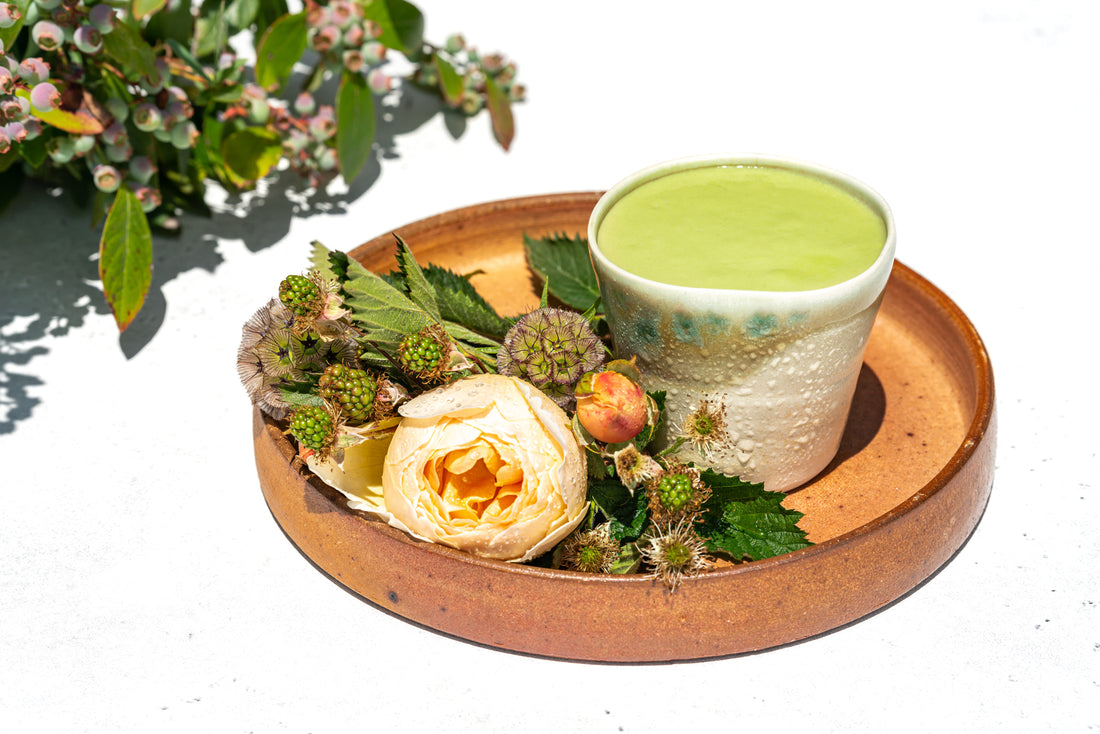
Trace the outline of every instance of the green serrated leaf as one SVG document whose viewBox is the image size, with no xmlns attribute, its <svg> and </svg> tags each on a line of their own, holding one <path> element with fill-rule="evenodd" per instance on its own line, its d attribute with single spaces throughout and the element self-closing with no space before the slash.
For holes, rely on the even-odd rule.
<svg viewBox="0 0 1100 734">
<path fill-rule="evenodd" d="M 411 52 L 419 50 L 422 40 L 424 21 L 423 15 L 417 7 L 403 0 L 374 0 L 363 7 L 364 18 L 378 24 L 383 32 L 377 40 L 387 47 L 402 52 Z"/>
<path fill-rule="evenodd" d="M 337 275 L 332 266 L 332 255 L 335 254 L 319 241 L 313 241 L 310 258 L 310 262 L 312 269 L 316 270 L 323 278 L 338 279 Z"/>
<path fill-rule="evenodd" d="M 511 320 L 501 317 L 484 299 L 470 282 L 468 278 L 433 264 L 429 264 L 423 271 L 425 277 L 434 287 L 440 314 L 443 319 L 463 324 L 473 330 L 501 340 L 513 324 Z"/>
<path fill-rule="evenodd" d="M 402 292 L 388 283 L 381 277 L 365 269 L 353 260 L 349 260 L 349 275 L 353 276 L 343 285 L 348 297 L 344 304 L 351 310 L 353 320 L 363 332 L 366 339 L 392 355 L 405 337 L 418 331 L 433 323 L 433 319 Z"/>
<path fill-rule="evenodd" d="M 278 392 L 281 399 L 287 404 L 295 408 L 308 406 L 323 407 L 325 402 L 319 395 L 303 390 L 299 390 L 279 389 Z"/>
<path fill-rule="evenodd" d="M 137 197 L 128 187 L 124 186 L 118 190 L 105 222 L 100 244 L 99 257 L 99 275 L 103 285 L 104 295 L 113 313 L 120 331 L 125 331 L 142 306 L 151 282 L 152 272 L 152 239 L 148 222 Z"/>
<path fill-rule="evenodd" d="M 131 12 L 134 18 L 140 20 L 159 11 L 167 4 L 167 0 L 134 0 L 131 4 Z"/>
<path fill-rule="evenodd" d="M 257 58 L 255 68 L 255 76 L 258 84 L 268 89 L 281 88 L 288 78 L 294 65 L 301 57 L 307 46 L 307 30 L 305 12 L 284 15 L 274 22 L 262 36 L 256 50 Z"/>
<path fill-rule="evenodd" d="M 725 552 L 738 559 L 745 557 L 756 560 L 779 555 L 812 545 L 805 537 L 805 532 L 796 526 L 803 515 L 799 512 L 785 508 L 774 498 L 760 497 L 747 501 L 728 502 L 718 523 L 706 524 L 700 529 L 700 534 L 706 537 L 709 550 Z"/>
<path fill-rule="evenodd" d="M 395 233 L 394 236 L 398 245 L 397 261 L 404 281 L 407 293 L 414 302 L 437 321 L 441 320 L 439 308 L 434 287 L 426 278 L 421 267 L 405 241 Z"/>
<path fill-rule="evenodd" d="M 648 502 L 644 492 L 638 491 L 633 494 L 617 480 L 596 480 L 589 482 L 588 498 L 596 503 L 600 510 L 609 519 L 611 539 L 618 541 L 634 541 L 641 535 L 648 516 Z"/>
<path fill-rule="evenodd" d="M 229 135 L 221 144 L 221 154 L 230 171 L 246 183 L 254 182 L 266 176 L 278 162 L 282 156 L 282 147 L 278 132 L 264 128 L 253 128 L 249 127 L 238 130 Z"/>
<path fill-rule="evenodd" d="M 122 68 L 130 72 L 135 72 L 151 80 L 158 78 L 158 72 L 156 68 L 156 57 L 153 49 L 142 37 L 138 30 L 126 23 L 120 21 L 110 33 L 103 35 L 103 54 L 114 61 Z"/>
<path fill-rule="evenodd" d="M 587 240 L 579 235 L 571 239 L 563 233 L 536 239 L 524 234 L 524 241 L 528 265 L 542 278 L 550 282 L 550 291 L 561 302 L 579 311 L 586 311 L 600 296 L 597 279 L 589 257 Z"/>
<path fill-rule="evenodd" d="M 337 155 L 342 176 L 346 182 L 351 182 L 359 173 L 369 158 L 374 140 L 376 124 L 373 97 L 362 74 L 344 71 L 337 96 L 336 109 L 337 130 L 336 137 Z"/>
<path fill-rule="evenodd" d="M 435 52 L 432 56 L 432 62 L 439 80 L 439 88 L 445 102 L 455 108 L 461 104 L 465 87 L 463 78 L 457 71 L 452 64 Z"/>
<path fill-rule="evenodd" d="M 505 151 L 509 150 L 511 144 L 514 137 L 514 120 L 511 108 L 511 101 L 508 93 L 500 88 L 490 77 L 486 77 L 485 82 L 487 97 L 487 106 L 490 114 L 494 136 L 497 141 Z"/>
</svg>

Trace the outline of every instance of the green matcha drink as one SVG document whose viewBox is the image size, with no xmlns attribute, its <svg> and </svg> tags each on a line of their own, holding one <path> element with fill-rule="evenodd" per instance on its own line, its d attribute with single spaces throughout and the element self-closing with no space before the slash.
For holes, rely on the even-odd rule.
<svg viewBox="0 0 1100 734">
<path fill-rule="evenodd" d="M 877 259 L 887 238 L 884 220 L 862 200 L 839 186 L 802 172 L 769 166 L 720 165 L 677 171 L 642 184 L 613 203 L 598 228 L 599 247 L 608 260 L 630 272 L 653 281 L 690 287 L 760 291 L 798 291 L 818 289 L 843 282 L 868 269 Z"/>
</svg>

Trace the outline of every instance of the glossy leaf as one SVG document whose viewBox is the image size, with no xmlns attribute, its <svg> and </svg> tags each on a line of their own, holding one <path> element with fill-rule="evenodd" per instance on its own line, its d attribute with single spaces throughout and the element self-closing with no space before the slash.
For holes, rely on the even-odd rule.
<svg viewBox="0 0 1100 734">
<path fill-rule="evenodd" d="M 300 59 L 307 46 L 307 30 L 304 12 L 291 15 L 284 15 L 271 25 L 261 39 L 257 49 L 257 59 L 255 69 L 257 83 L 268 89 L 281 87 L 287 80 L 295 63 Z"/>
<path fill-rule="evenodd" d="M 378 39 L 385 46 L 403 52 L 414 52 L 419 50 L 422 40 L 424 21 L 421 11 L 415 6 L 403 0 L 374 0 L 364 7 L 364 19 L 376 22 L 383 32 Z"/>
<path fill-rule="evenodd" d="M 167 0 L 133 0 L 131 7 L 131 11 L 134 18 L 140 20 L 159 11 L 167 4 Z"/>
<path fill-rule="evenodd" d="M 125 331 L 144 303 L 152 279 L 152 239 L 148 221 L 135 194 L 127 187 L 123 186 L 117 192 L 103 228 L 99 254 L 99 274 L 103 285 L 104 295 L 113 313 L 120 331 Z"/>
<path fill-rule="evenodd" d="M 227 136 L 221 144 L 221 153 L 230 171 L 245 182 L 253 182 L 267 175 L 283 155 L 280 139 L 275 131 L 264 128 L 243 128 Z"/>
<path fill-rule="evenodd" d="M 234 0 L 225 8 L 225 17 L 231 26 L 239 30 L 248 28 L 256 18 L 259 12 L 260 6 L 260 0 Z"/>
<path fill-rule="evenodd" d="M 348 72 L 344 72 L 336 99 L 336 120 L 337 124 L 336 143 L 337 156 L 344 181 L 350 182 L 357 176 L 369 158 L 375 134 L 375 118 L 373 97 L 362 75 Z"/>
<path fill-rule="evenodd" d="M 103 35 L 103 52 L 106 56 L 114 61 L 122 68 L 131 72 L 135 72 L 149 79 L 157 79 L 156 58 L 153 49 L 142 37 L 140 32 L 126 23 L 118 23 L 110 33 Z"/>
<path fill-rule="evenodd" d="M 462 101 L 464 89 L 464 80 L 458 73 L 453 65 L 436 53 L 432 59 L 439 81 L 439 87 L 445 102 L 453 107 L 457 107 Z"/>
<path fill-rule="evenodd" d="M 502 89 L 488 76 L 485 81 L 488 98 L 487 104 L 492 122 L 493 135 L 504 150 L 508 150 L 514 137 L 514 121 L 511 108 L 511 101 L 507 92 Z"/>
</svg>

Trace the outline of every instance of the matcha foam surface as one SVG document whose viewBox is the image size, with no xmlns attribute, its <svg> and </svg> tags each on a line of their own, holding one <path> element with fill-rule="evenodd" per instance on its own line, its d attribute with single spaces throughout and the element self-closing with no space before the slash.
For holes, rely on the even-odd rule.
<svg viewBox="0 0 1100 734">
<path fill-rule="evenodd" d="M 629 272 L 656 282 L 693 287 L 763 291 L 795 291 L 819 289 L 848 280 L 870 267 L 879 256 L 887 236 L 883 219 L 865 202 L 836 185 L 808 174 L 776 167 L 731 165 L 697 168 L 671 173 L 647 182 L 624 195 L 609 208 L 597 231 L 598 247 L 608 259 Z"/>
</svg>

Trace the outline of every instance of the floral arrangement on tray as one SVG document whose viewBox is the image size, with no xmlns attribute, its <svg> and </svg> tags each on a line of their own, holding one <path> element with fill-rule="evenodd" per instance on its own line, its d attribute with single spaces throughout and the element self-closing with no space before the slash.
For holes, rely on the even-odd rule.
<svg viewBox="0 0 1100 734">
<path fill-rule="evenodd" d="M 315 243 L 310 271 L 284 278 L 275 297 L 246 321 L 238 356 L 238 371 L 254 405 L 274 419 L 298 442 L 300 459 L 316 475 L 345 496 L 349 508 L 374 514 L 419 540 L 448 545 L 476 556 L 590 573 L 648 573 L 674 591 L 685 578 L 717 566 L 773 556 L 811 545 L 797 523 L 803 515 L 780 504 L 785 495 L 679 458 L 686 445 L 703 458 L 723 437 L 723 414 L 704 399 L 680 425 L 665 425 L 663 392 L 649 391 L 634 359 L 615 358 L 584 238 L 557 235 L 543 239 L 524 238 L 528 263 L 544 284 L 539 308 L 511 318 L 498 314 L 469 281 L 472 276 L 417 262 L 410 247 L 396 235 L 398 269 L 379 275 L 346 255 Z"/>
</svg>

